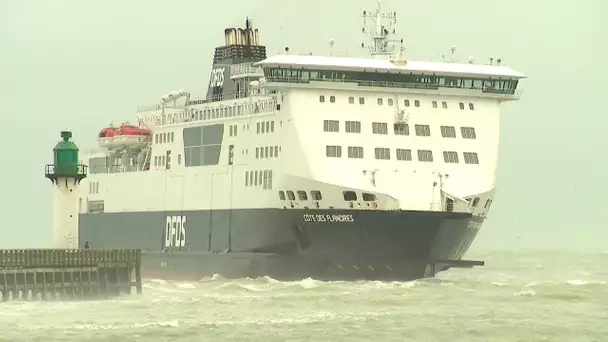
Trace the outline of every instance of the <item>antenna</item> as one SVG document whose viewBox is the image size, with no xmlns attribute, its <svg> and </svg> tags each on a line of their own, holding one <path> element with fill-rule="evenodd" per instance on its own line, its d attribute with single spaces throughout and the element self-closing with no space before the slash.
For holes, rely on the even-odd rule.
<svg viewBox="0 0 608 342">
<path fill-rule="evenodd" d="M 329 43 L 330 45 L 330 51 L 329 55 L 332 56 L 333 56 L 333 48 L 335 41 L 334 43 L 334 39 L 331 39 Z"/>
<path fill-rule="evenodd" d="M 395 50 L 393 45 L 389 46 L 389 43 L 399 43 L 401 40 L 390 40 L 389 35 L 395 35 L 395 29 L 391 27 L 396 23 L 396 12 L 384 13 L 381 12 L 380 0 L 377 0 L 377 8 L 374 14 L 364 10 L 362 14 L 363 22 L 362 32 L 369 34 L 374 44 L 366 46 L 372 56 L 391 56 Z M 367 19 L 370 19 L 374 25 L 373 29 L 369 30 L 366 27 L 367 23 Z M 364 43 L 360 44 L 364 48 L 366 47 Z"/>
<path fill-rule="evenodd" d="M 455 61 L 455 52 L 456 48 L 457 47 L 453 46 L 451 48 L 451 52 L 452 56 L 451 54 L 452 59 L 451 60 L 453 64 Z"/>
</svg>

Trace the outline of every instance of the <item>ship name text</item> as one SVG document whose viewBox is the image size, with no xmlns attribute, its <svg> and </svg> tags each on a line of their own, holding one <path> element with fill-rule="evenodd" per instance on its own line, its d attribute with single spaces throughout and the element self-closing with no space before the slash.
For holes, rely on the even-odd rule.
<svg viewBox="0 0 608 342">
<path fill-rule="evenodd" d="M 303 214 L 302 218 L 303 218 L 304 222 L 320 222 L 341 223 L 350 223 L 355 222 L 354 217 L 350 214 Z"/>
<path fill-rule="evenodd" d="M 185 226 L 186 220 L 186 216 L 167 216 L 166 219 L 165 234 L 164 239 L 165 244 L 165 248 L 170 247 L 184 247 L 186 240 L 186 231 Z"/>
</svg>

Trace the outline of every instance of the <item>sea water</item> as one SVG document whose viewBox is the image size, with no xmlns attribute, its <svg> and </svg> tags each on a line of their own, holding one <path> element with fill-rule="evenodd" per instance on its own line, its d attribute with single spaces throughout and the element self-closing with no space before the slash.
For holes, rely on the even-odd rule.
<svg viewBox="0 0 608 342">
<path fill-rule="evenodd" d="M 437 278 L 406 282 L 324 282 L 308 279 L 297 282 L 280 282 L 269 278 L 229 280 L 216 276 L 195 282 L 175 282 L 145 279 L 143 295 L 121 297 L 115 300 L 79 302 L 18 302 L 0 303 L 0 341 L 275 341 L 608 341 L 608 253 L 538 252 L 498 252 L 470 255 L 466 258 L 486 260 L 486 266 L 472 269 L 453 269 L 439 274 Z"/>
</svg>

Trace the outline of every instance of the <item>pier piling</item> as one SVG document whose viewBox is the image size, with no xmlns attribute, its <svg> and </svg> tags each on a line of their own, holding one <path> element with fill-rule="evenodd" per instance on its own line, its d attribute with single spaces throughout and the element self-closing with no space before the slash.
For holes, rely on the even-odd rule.
<svg viewBox="0 0 608 342">
<path fill-rule="evenodd" d="M 0 300 L 4 302 L 11 300 L 66 300 L 105 299 L 131 293 L 131 288 L 135 286 L 138 294 L 142 294 L 141 263 L 141 249 L 105 250 L 88 249 L 82 250 L 60 249 L 30 249 L 28 250 L 0 250 Z"/>
</svg>

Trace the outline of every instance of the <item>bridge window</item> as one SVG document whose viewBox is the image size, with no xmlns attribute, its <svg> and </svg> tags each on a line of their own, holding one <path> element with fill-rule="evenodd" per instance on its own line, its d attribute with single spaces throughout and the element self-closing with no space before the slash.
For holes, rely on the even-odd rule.
<svg viewBox="0 0 608 342">
<path fill-rule="evenodd" d="M 415 127 L 415 131 L 417 136 L 430 136 L 430 129 L 429 125 L 420 125 L 416 124 Z"/>
<path fill-rule="evenodd" d="M 373 122 L 372 125 L 373 134 L 388 134 L 388 132 L 387 123 L 385 123 Z"/>
<path fill-rule="evenodd" d="M 286 193 L 282 190 L 280 191 L 279 192 L 279 196 L 280 200 L 284 201 L 286 199 L 285 194 Z"/>
<path fill-rule="evenodd" d="M 464 139 L 476 139 L 476 135 L 475 128 L 473 127 L 461 127 L 461 134 Z"/>
<path fill-rule="evenodd" d="M 458 153 L 454 151 L 445 151 L 443 152 L 444 162 L 447 163 L 457 163 L 459 162 Z"/>
<path fill-rule="evenodd" d="M 398 149 L 396 150 L 397 160 L 407 161 L 411 161 L 412 159 L 412 154 L 410 149 Z"/>
<path fill-rule="evenodd" d="M 418 160 L 422 162 L 433 162 L 433 155 L 431 150 L 418 150 L 417 152 L 418 156 Z"/>
<path fill-rule="evenodd" d="M 310 193 L 313 200 L 318 201 L 322 200 L 322 195 L 320 191 L 316 190 L 311 190 Z"/>
<path fill-rule="evenodd" d="M 342 156 L 341 150 L 341 146 L 335 146 L 330 145 L 326 146 L 326 155 L 327 157 L 331 157 L 338 158 Z"/>
<path fill-rule="evenodd" d="M 351 146 L 349 146 L 348 149 L 348 158 L 360 159 L 363 158 L 363 147 Z"/>
<path fill-rule="evenodd" d="M 477 153 L 471 152 L 465 152 L 463 153 L 464 159 L 466 164 L 479 164 L 478 155 Z"/>
<path fill-rule="evenodd" d="M 345 131 L 348 133 L 360 133 L 361 131 L 361 123 L 357 121 L 346 121 L 345 124 Z"/>
<path fill-rule="evenodd" d="M 339 121 L 335 120 L 324 120 L 323 126 L 323 130 L 326 132 L 339 132 Z"/>
<path fill-rule="evenodd" d="M 375 148 L 375 159 L 384 160 L 390 160 L 390 149 L 388 148 Z"/>
<path fill-rule="evenodd" d="M 442 137 L 447 138 L 456 138 L 455 127 L 451 126 L 441 126 L 440 128 Z"/>
<path fill-rule="evenodd" d="M 409 125 L 404 123 L 395 123 L 394 126 L 394 134 L 397 135 L 409 135 Z"/>
<path fill-rule="evenodd" d="M 298 192 L 297 190 L 298 198 L 299 200 L 304 201 L 308 200 L 308 197 L 306 192 L 301 190 L 299 190 Z"/>
</svg>

